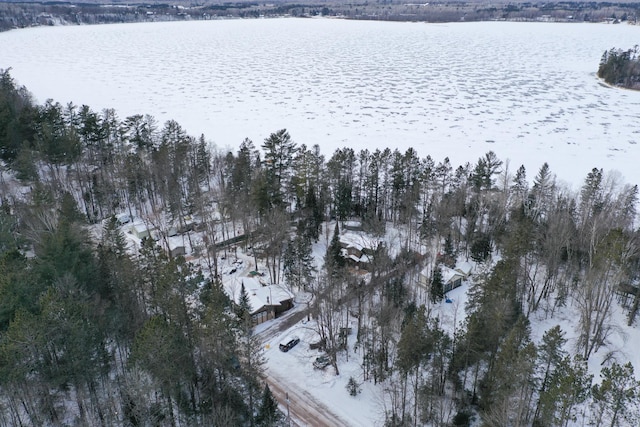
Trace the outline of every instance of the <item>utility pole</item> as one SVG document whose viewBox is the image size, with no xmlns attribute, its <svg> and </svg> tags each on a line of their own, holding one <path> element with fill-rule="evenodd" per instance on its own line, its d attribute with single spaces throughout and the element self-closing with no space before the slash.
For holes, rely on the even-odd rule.
<svg viewBox="0 0 640 427">
<path fill-rule="evenodd" d="M 291 427 L 291 423 L 289 407 L 289 399 L 288 392 L 286 392 L 285 395 L 286 399 L 287 411 L 287 425 L 290 427 Z"/>
</svg>

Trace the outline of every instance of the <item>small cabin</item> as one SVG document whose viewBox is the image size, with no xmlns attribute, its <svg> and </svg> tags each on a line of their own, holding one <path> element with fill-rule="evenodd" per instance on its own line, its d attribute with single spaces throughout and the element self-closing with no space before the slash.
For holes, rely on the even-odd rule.
<svg viewBox="0 0 640 427">
<path fill-rule="evenodd" d="M 443 289 L 444 293 L 445 293 L 462 285 L 462 282 L 465 278 L 463 274 L 454 269 L 449 268 L 444 266 L 441 266 L 443 285 Z"/>
<path fill-rule="evenodd" d="M 450 268 L 443 265 L 439 265 L 442 273 L 443 289 L 444 293 L 448 292 L 462 285 L 463 280 L 466 280 L 466 276 L 458 271 Z M 419 279 L 419 283 L 425 287 L 429 287 L 431 282 L 432 274 L 432 270 L 429 268 L 425 268 L 420 272 Z"/>
<path fill-rule="evenodd" d="M 141 222 L 132 222 L 129 228 L 129 232 L 139 239 L 142 239 L 152 237 L 152 233 L 155 232 L 155 228 L 149 227 L 145 224 Z"/>
<path fill-rule="evenodd" d="M 254 325 L 260 324 L 268 320 L 274 319 L 284 312 L 293 307 L 293 294 L 280 285 L 276 284 L 266 284 L 256 278 L 248 277 L 243 277 L 240 281 L 244 286 L 249 299 L 249 303 L 251 307 L 251 314 Z M 233 291 L 232 299 L 237 303 L 240 297 L 241 289 L 241 285 L 236 285 Z M 226 287 L 225 288 L 229 295 L 231 290 Z"/>
</svg>

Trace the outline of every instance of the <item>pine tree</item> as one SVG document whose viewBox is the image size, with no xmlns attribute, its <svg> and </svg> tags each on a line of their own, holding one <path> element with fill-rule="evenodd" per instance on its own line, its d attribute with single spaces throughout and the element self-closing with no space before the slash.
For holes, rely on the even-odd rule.
<svg viewBox="0 0 640 427">
<path fill-rule="evenodd" d="M 301 289 L 307 289 L 313 278 L 313 274 L 316 270 L 312 254 L 311 243 L 308 237 L 304 235 L 297 234 L 294 239 L 289 241 L 284 253 L 283 260 L 284 275 L 289 285 Z"/>
<path fill-rule="evenodd" d="M 247 291 L 246 292 L 245 286 L 243 282 L 241 282 L 241 288 L 240 295 L 236 307 L 236 314 L 240 321 L 244 323 L 250 320 L 251 313 L 252 309 Z"/>
<path fill-rule="evenodd" d="M 306 227 L 305 232 L 310 238 L 317 242 L 319 237 L 321 224 L 323 217 L 322 210 L 317 198 L 315 190 L 312 185 L 308 190 L 305 197 L 305 223 Z"/>
<path fill-rule="evenodd" d="M 454 247 L 452 237 L 449 232 L 445 238 L 443 250 L 442 261 L 445 266 L 452 268 L 456 265 L 456 251 Z"/>
<path fill-rule="evenodd" d="M 342 248 L 340 242 L 340 232 L 338 222 L 336 221 L 334 232 L 332 239 L 327 249 L 324 260 L 326 270 L 331 274 L 336 274 L 340 272 L 345 266 L 346 262 L 342 254 Z"/>
<path fill-rule="evenodd" d="M 555 188 L 555 179 L 550 170 L 548 163 L 545 162 L 541 167 L 534 179 L 534 184 L 528 199 L 527 201 L 528 213 L 530 216 L 536 220 L 545 220 L 551 208 L 552 199 Z"/>
<path fill-rule="evenodd" d="M 536 348 L 530 340 L 530 329 L 528 319 L 520 317 L 501 345 L 494 362 L 490 368 L 482 382 L 482 392 L 480 405 L 483 410 L 483 419 L 488 426 L 516 426 L 530 425 L 532 414 L 531 402 L 534 392 L 533 381 L 536 359 Z"/>
<path fill-rule="evenodd" d="M 434 268 L 432 273 L 432 277 L 430 291 L 430 295 L 432 303 L 437 303 L 443 300 L 444 296 L 444 286 L 442 274 L 442 271 L 439 265 Z"/>
<path fill-rule="evenodd" d="M 547 390 L 551 375 L 555 372 L 557 367 L 567 354 L 563 347 L 567 341 L 559 325 L 558 325 L 545 332 L 538 350 L 538 364 L 541 368 L 540 374 L 542 378 L 539 393 L 541 395 L 535 412 L 534 419 L 538 419 L 540 413 L 542 397 Z"/>
<path fill-rule="evenodd" d="M 350 377 L 346 386 L 347 391 L 349 392 L 350 396 L 355 396 L 359 394 L 361 390 L 360 391 L 360 386 L 357 382 L 354 377 Z"/>
<path fill-rule="evenodd" d="M 281 414 L 278 408 L 277 403 L 270 390 L 268 384 L 266 384 L 264 390 L 262 398 L 262 402 L 255 420 L 257 425 L 261 427 L 269 427 L 277 425 L 277 423 L 281 418 Z"/>
<path fill-rule="evenodd" d="M 640 420 L 638 412 L 640 408 L 640 382 L 635 378 L 633 365 L 629 362 L 623 366 L 614 362 L 610 367 L 603 368 L 601 372 L 602 383 L 593 386 L 592 393 L 594 401 L 598 408 L 597 416 L 596 425 L 609 425 L 609 427 L 638 425 Z"/>
<path fill-rule="evenodd" d="M 528 184 L 526 176 L 526 170 L 524 166 L 525 165 L 521 165 L 516 172 L 511 189 L 515 196 L 515 203 L 522 203 L 526 198 L 528 190 Z"/>
<path fill-rule="evenodd" d="M 589 397 L 592 378 L 592 375 L 588 374 L 586 363 L 578 355 L 573 361 L 566 355 L 558 362 L 548 378 L 544 390 L 540 390 L 540 397 L 536 415 L 533 423 L 533 427 L 560 426 L 566 426 L 569 421 L 576 421 L 579 406 Z"/>
<path fill-rule="evenodd" d="M 473 240 L 471 245 L 470 252 L 470 257 L 475 261 L 479 263 L 486 261 L 490 257 L 492 250 L 492 246 L 491 239 L 489 235 L 484 233 L 478 233 Z"/>
<path fill-rule="evenodd" d="M 262 148 L 265 154 L 264 160 L 264 164 L 266 172 L 266 192 L 271 207 L 278 206 L 284 206 L 287 201 L 287 196 L 286 192 L 289 188 L 292 172 L 292 167 L 295 154 L 297 150 L 297 146 L 285 128 L 270 135 L 263 143 Z"/>
</svg>

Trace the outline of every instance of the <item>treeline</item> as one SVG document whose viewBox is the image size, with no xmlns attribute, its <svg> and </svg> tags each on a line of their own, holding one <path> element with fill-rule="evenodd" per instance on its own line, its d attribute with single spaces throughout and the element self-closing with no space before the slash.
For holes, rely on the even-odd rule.
<svg viewBox="0 0 640 427">
<path fill-rule="evenodd" d="M 640 244 L 636 222 L 638 188 L 594 167 L 577 193 L 562 187 L 546 163 L 530 178 L 523 166 L 513 170 L 492 151 L 464 166 L 420 156 L 414 151 L 337 149 L 327 160 L 318 148 L 296 143 L 285 129 L 273 133 L 258 147 L 250 140 L 243 141 L 236 152 L 221 152 L 201 138 L 189 137 L 174 120 L 159 126 L 151 116 L 136 115 L 120 120 L 113 110 L 98 111 L 49 101 L 38 106 L 5 70 L 0 79 L 0 157 L 11 174 L 3 173 L 0 242 L 0 402 L 5 424 L 58 424 L 71 418 L 88 425 L 143 424 L 145 419 L 161 425 L 270 425 L 276 416 L 268 398 L 261 402 L 260 360 L 246 305 L 230 303 L 220 289 L 215 243 L 245 232 L 256 261 L 268 269 L 271 282 L 311 291 L 318 332 L 336 373 L 343 358 L 361 357 L 362 374 L 357 380 L 379 383 L 386 396 L 386 425 L 467 425 L 475 413 L 488 425 L 565 426 L 579 417 L 599 425 L 635 425 L 639 386 L 622 352 L 609 354 L 600 384 L 594 387 L 584 364 L 604 346 L 616 327 L 611 317 L 618 302 L 627 310 L 629 326 L 635 323 L 639 304 L 638 281 Z M 84 229 L 121 211 L 142 217 L 160 230 L 191 215 L 199 219 L 198 233 L 186 233 L 196 256 L 205 260 L 204 273 L 179 258 L 172 258 L 148 239 L 135 256 L 127 251 L 113 219 L 90 241 Z M 435 315 L 434 304 L 442 298 L 440 268 L 468 258 L 480 265 L 471 288 L 464 326 L 450 333 Z M 339 238 L 343 223 L 356 219 L 372 239 L 373 260 L 367 277 L 356 273 L 342 257 Z M 550 317 L 569 306 L 576 314 L 576 359 L 568 352 L 563 331 L 553 327 L 537 345 L 532 340 L 528 317 Z M 328 247 L 322 268 L 312 263 L 311 244 L 324 238 Z M 356 346 L 348 346 L 349 319 L 357 319 Z M 432 271 L 425 288 L 418 285 L 419 270 Z M 390 228 L 400 231 L 396 240 L 381 239 Z M 13 176 L 31 190 L 16 185 Z"/>
<path fill-rule="evenodd" d="M 633 48 L 625 51 L 620 49 L 612 49 L 605 51 L 601 59 L 598 71 L 598 77 L 602 78 L 606 83 L 617 86 L 633 89 L 640 89 L 640 58 L 638 55 L 638 45 Z"/>
<path fill-rule="evenodd" d="M 533 21 L 541 19 L 562 22 L 599 22 L 606 20 L 613 22 L 635 22 L 639 6 L 635 3 L 581 2 L 552 2 L 538 3 L 526 2 L 480 7 L 474 3 L 455 2 L 403 3 L 386 2 L 354 4 L 327 3 L 307 4 L 280 2 L 268 4 L 247 1 L 200 5 L 156 2 L 122 5 L 100 4 L 96 2 L 69 4 L 62 2 L 0 2 L 0 31 L 43 25 L 71 25 L 134 22 L 152 22 L 182 20 L 199 20 L 233 18 L 249 18 L 290 16 L 297 17 L 332 16 L 349 19 L 444 22 L 503 20 L 520 21 Z"/>
<path fill-rule="evenodd" d="M 16 86 L 7 71 L 0 72 L 0 154 L 2 158 L 0 224 L 0 425 L 183 426 L 276 426 L 280 413 L 261 376 L 263 361 L 248 312 L 231 304 L 218 282 L 181 258 L 171 258 L 153 239 L 146 239 L 133 255 L 112 213 L 136 206 L 151 216 L 145 206 L 164 204 L 179 210 L 187 206 L 184 200 L 172 199 L 176 194 L 184 195 L 192 180 L 206 180 L 210 159 L 172 123 L 157 136 L 149 118 L 135 117 L 120 123 L 110 111 L 98 115 L 87 108 L 63 107 L 50 101 L 37 107 L 25 89 Z M 12 174 L 16 174 L 28 191 L 18 186 Z M 90 235 L 88 223 L 96 223 Z M 203 164 L 185 164 L 186 159 Z"/>
<path fill-rule="evenodd" d="M 513 173 L 491 151 L 474 163 L 454 168 L 447 160 L 435 162 L 429 157 L 419 159 L 411 149 L 404 153 L 392 152 L 385 162 L 384 151 L 354 155 L 346 149 L 336 151 L 327 164 L 327 172 L 340 170 L 330 185 L 332 211 L 338 219 L 359 218 L 366 231 L 382 234 L 386 225 L 405 230 L 399 240 L 375 245 L 374 260 L 367 283 L 350 272 L 339 254 L 338 227 L 328 248 L 321 277 L 313 284 L 318 332 L 338 374 L 339 361 L 353 350 L 345 345 L 344 332 L 350 327 L 349 316 L 357 318 L 358 327 L 354 351 L 362 360 L 362 380 L 382 384 L 388 404 L 385 425 L 467 426 L 475 413 L 486 426 L 566 426 L 580 419 L 598 425 L 636 425 L 640 411 L 640 385 L 624 353 L 609 353 L 600 380 L 594 381 L 585 363 L 603 348 L 618 326 L 612 317 L 618 303 L 627 309 L 629 326 L 634 324 L 638 308 L 639 236 L 635 224 L 638 189 L 594 168 L 577 194 L 559 186 L 546 163 L 538 170 L 531 185 L 522 166 Z M 444 324 L 433 304 L 443 300 L 441 268 L 466 259 L 479 263 L 470 291 L 463 328 Z M 548 330 L 539 344 L 532 341 L 529 317 L 544 318 L 569 309 L 576 317 L 573 345 L 568 349 L 565 332 L 558 327 Z M 432 267 L 426 290 L 417 285 L 418 270 L 425 265 Z"/>
</svg>

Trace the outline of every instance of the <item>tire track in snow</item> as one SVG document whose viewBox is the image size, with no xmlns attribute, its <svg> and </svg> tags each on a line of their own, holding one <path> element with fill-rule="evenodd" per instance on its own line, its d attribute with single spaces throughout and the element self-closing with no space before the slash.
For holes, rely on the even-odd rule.
<svg viewBox="0 0 640 427">
<path fill-rule="evenodd" d="M 289 397 L 288 410 L 292 426 L 307 427 L 335 427 L 348 426 L 350 425 L 335 414 L 325 405 L 319 402 L 308 392 L 299 388 L 277 375 L 272 375 L 267 372 L 266 380 L 283 413 L 287 416 L 287 392 Z"/>
</svg>

